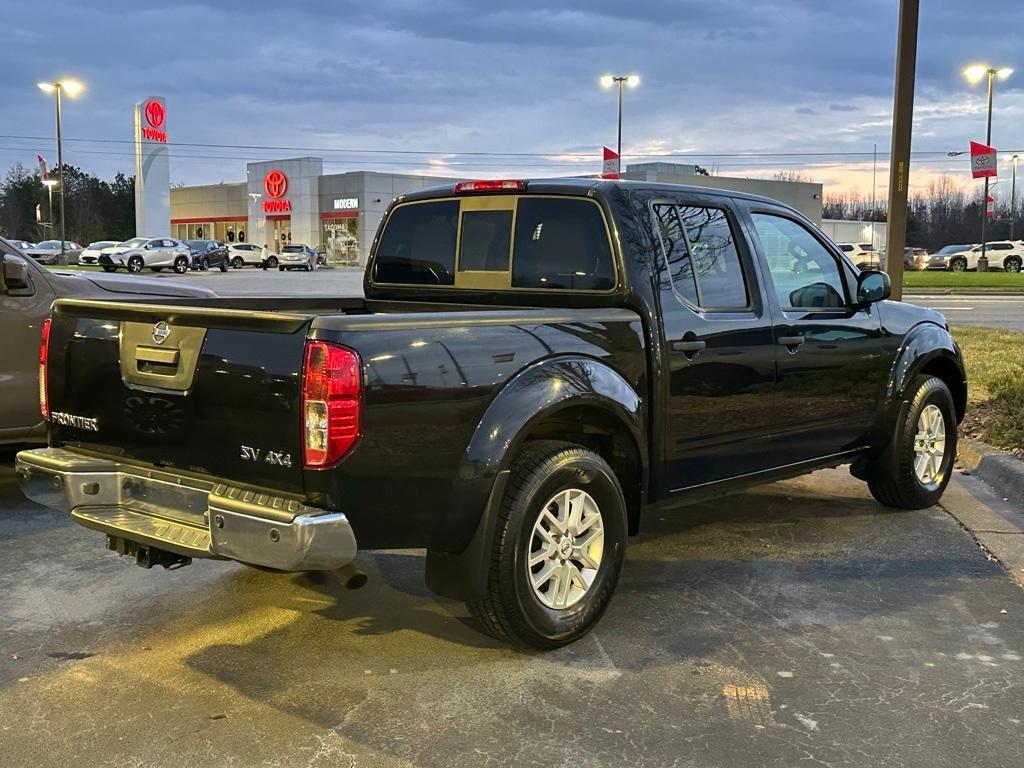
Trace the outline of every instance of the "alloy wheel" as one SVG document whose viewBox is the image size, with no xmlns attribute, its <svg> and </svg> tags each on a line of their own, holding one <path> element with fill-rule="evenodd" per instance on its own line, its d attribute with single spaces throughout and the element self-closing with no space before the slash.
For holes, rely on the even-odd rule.
<svg viewBox="0 0 1024 768">
<path fill-rule="evenodd" d="M 573 606 L 585 596 L 594 582 L 602 562 L 604 537 L 604 522 L 599 508 L 593 497 L 581 489 L 571 488 L 559 492 L 544 504 L 532 530 L 527 559 L 528 575 L 534 594 L 541 603 L 549 608 L 560 610 Z"/>
<path fill-rule="evenodd" d="M 921 411 L 914 440 L 914 471 L 919 484 L 929 489 L 937 487 L 943 481 L 944 469 L 946 424 L 942 412 L 935 404 L 929 404 Z"/>
</svg>

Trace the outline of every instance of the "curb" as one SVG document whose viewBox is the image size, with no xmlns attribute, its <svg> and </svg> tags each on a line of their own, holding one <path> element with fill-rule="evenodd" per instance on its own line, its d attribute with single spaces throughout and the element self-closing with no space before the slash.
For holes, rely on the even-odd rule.
<svg viewBox="0 0 1024 768">
<path fill-rule="evenodd" d="M 997 489 L 1007 498 L 1024 498 L 1024 462 L 997 449 L 983 442 L 971 439 L 960 439 L 958 443 L 957 459 L 965 470 Z"/>
</svg>

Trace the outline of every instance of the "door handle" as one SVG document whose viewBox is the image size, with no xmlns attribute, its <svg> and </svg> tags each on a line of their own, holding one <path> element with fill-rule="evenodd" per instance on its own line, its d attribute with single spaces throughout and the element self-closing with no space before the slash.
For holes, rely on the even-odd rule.
<svg viewBox="0 0 1024 768">
<path fill-rule="evenodd" d="M 804 343 L 804 337 L 800 335 L 795 335 L 793 336 L 782 336 L 778 338 L 778 343 L 788 347 L 796 347 Z"/>
<path fill-rule="evenodd" d="M 698 354 L 706 349 L 706 342 L 699 340 L 687 340 L 683 341 L 674 341 L 671 345 L 673 351 L 682 352 L 689 357 Z"/>
</svg>

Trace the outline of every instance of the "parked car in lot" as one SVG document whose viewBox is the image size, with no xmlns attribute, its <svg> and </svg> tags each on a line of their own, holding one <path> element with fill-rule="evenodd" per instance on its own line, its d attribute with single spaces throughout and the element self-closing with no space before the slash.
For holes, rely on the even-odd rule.
<svg viewBox="0 0 1024 768">
<path fill-rule="evenodd" d="M 191 251 L 191 260 L 189 265 L 190 269 L 206 271 L 212 268 L 216 268 L 223 272 L 228 271 L 229 261 L 228 249 L 225 243 L 215 240 L 186 240 L 185 243 Z"/>
<path fill-rule="evenodd" d="M 278 261 L 278 267 L 280 271 L 299 269 L 310 271 L 317 269 L 319 262 L 317 252 L 305 244 L 290 244 L 283 247 L 277 257 Z M 270 267 L 268 258 L 268 269 Z"/>
<path fill-rule="evenodd" d="M 906 247 L 904 250 L 904 270 L 909 271 L 913 271 L 925 269 L 930 256 L 927 249 L 914 247 Z"/>
<path fill-rule="evenodd" d="M 227 247 L 231 266 L 236 269 L 240 269 L 246 266 L 253 266 L 274 268 L 278 266 L 277 256 L 268 253 L 262 246 L 249 243 L 230 243 Z"/>
<path fill-rule="evenodd" d="M 61 298 L 99 299 L 133 301 L 206 296 L 214 296 L 213 292 L 197 286 L 180 285 L 175 281 L 140 280 L 91 272 L 45 269 L 23 254 L 11 242 L 0 238 L 0 336 L 0 360 L 3 364 L 0 379 L 0 443 L 46 443 L 46 423 L 40 411 L 39 394 L 39 360 L 40 334 L 54 301 Z"/>
<path fill-rule="evenodd" d="M 71 241 L 64 241 L 64 253 L 62 262 L 61 240 L 45 240 L 32 247 L 22 251 L 39 263 L 47 265 L 75 264 L 82 249 L 80 245 Z"/>
<path fill-rule="evenodd" d="M 24 253 L 27 250 L 35 247 L 34 243 L 28 241 L 15 239 L 8 239 L 7 242 L 19 250 Z"/>
<path fill-rule="evenodd" d="M 158 273 L 165 268 L 173 269 L 176 273 L 183 274 L 188 271 L 192 258 L 192 251 L 185 242 L 170 237 L 156 238 L 137 237 L 124 242 L 110 249 L 104 249 L 98 261 L 105 271 L 112 272 L 122 268 L 132 273 L 137 273 L 146 267 Z"/>
<path fill-rule="evenodd" d="M 78 264 L 85 265 L 98 265 L 100 256 L 104 250 L 118 245 L 118 241 L 98 241 L 88 245 L 79 255 Z"/>
<path fill-rule="evenodd" d="M 107 547 L 146 565 L 181 566 L 198 557 L 228 559 L 281 571 L 340 570 L 351 586 L 365 579 L 350 565 L 358 549 L 425 547 L 427 585 L 439 594 L 465 601 L 483 630 L 518 645 L 551 649 L 581 637 L 600 619 L 616 586 L 629 536 L 641 529 L 654 504 L 660 516 L 673 506 L 844 463 L 887 507 L 924 508 L 937 502 L 949 479 L 968 394 L 961 355 L 940 313 L 891 300 L 885 273 L 858 270 L 811 221 L 781 203 L 736 192 L 652 183 L 548 179 L 457 183 L 401 195 L 389 207 L 369 258 L 362 298 L 202 299 L 157 305 L 58 300 L 42 352 L 43 407 L 50 417 L 50 448 L 19 453 L 16 467 L 25 494 L 106 535 Z"/>
<path fill-rule="evenodd" d="M 1020 272 L 1024 258 L 1024 241 L 988 241 L 985 250 L 987 259 L 990 270 L 1003 270 L 1009 272 Z M 983 249 L 980 244 L 966 250 L 949 255 L 949 269 L 953 271 L 975 271 Z"/>
<path fill-rule="evenodd" d="M 879 269 L 881 266 L 881 257 L 872 244 L 868 243 L 837 243 L 837 245 L 857 267 L 859 269 Z"/>
<path fill-rule="evenodd" d="M 929 270 L 950 270 L 950 259 L 956 254 L 972 249 L 977 244 L 955 244 L 945 246 L 929 256 L 926 267 Z"/>
</svg>

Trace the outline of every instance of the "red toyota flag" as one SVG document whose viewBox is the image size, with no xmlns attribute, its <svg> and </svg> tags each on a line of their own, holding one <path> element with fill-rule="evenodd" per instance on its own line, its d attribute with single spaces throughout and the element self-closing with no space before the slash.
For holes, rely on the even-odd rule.
<svg viewBox="0 0 1024 768">
<path fill-rule="evenodd" d="M 41 155 L 37 155 L 37 160 L 40 172 L 41 179 L 46 180 L 48 177 L 48 173 L 45 159 Z"/>
<path fill-rule="evenodd" d="M 996 157 L 997 149 L 971 140 L 970 147 L 972 178 L 994 177 L 997 175 L 996 162 Z"/>
<path fill-rule="evenodd" d="M 603 149 L 603 164 L 602 179 L 620 179 L 620 157 L 618 153 L 606 146 Z"/>
<path fill-rule="evenodd" d="M 993 196 L 989 195 L 986 200 L 986 216 L 990 218 L 994 217 L 994 206 L 995 200 Z"/>
</svg>

